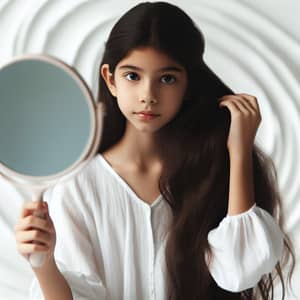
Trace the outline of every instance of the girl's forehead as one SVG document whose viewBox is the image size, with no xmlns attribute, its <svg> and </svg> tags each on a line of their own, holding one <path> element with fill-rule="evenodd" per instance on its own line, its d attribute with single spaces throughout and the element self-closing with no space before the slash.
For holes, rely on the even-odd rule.
<svg viewBox="0 0 300 300">
<path fill-rule="evenodd" d="M 137 70 L 143 71 L 145 69 L 151 69 L 159 71 L 159 70 L 163 71 L 167 69 L 174 69 L 174 71 L 184 71 L 184 68 L 169 56 L 163 52 L 153 48 L 149 47 L 141 48 L 132 50 L 131 52 L 118 63 L 117 68 L 122 69 L 128 68 L 131 66 L 135 66 Z"/>
</svg>

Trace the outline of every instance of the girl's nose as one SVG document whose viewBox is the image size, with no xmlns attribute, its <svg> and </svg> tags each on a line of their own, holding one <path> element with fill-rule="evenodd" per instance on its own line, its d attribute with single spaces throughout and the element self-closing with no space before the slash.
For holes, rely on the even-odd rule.
<svg viewBox="0 0 300 300">
<path fill-rule="evenodd" d="M 145 82 L 145 84 L 143 88 L 143 93 L 141 98 L 141 102 L 149 104 L 156 104 L 158 102 L 157 99 L 155 91 L 154 83 L 149 80 L 150 81 Z"/>
<path fill-rule="evenodd" d="M 141 102 L 145 103 L 149 104 L 147 103 L 152 104 L 156 104 L 157 102 L 157 100 L 153 98 L 147 97 L 145 97 L 141 99 Z"/>
</svg>

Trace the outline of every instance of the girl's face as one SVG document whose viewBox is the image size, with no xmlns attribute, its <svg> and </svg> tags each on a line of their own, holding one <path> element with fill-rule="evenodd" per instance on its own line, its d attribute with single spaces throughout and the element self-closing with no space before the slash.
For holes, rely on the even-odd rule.
<svg viewBox="0 0 300 300">
<path fill-rule="evenodd" d="M 108 65 L 104 64 L 101 68 L 101 73 L 106 82 L 109 89 L 113 96 L 117 98 L 118 105 L 121 111 L 128 121 L 137 129 L 141 131 L 154 132 L 161 128 L 174 118 L 181 106 L 187 83 L 187 77 L 186 70 L 180 65 L 163 53 L 149 47 L 144 48 L 139 48 L 134 50 L 117 64 L 114 74 L 110 74 Z M 150 119 L 139 114 L 140 111 L 150 111 L 158 116 L 154 118 Z"/>
</svg>

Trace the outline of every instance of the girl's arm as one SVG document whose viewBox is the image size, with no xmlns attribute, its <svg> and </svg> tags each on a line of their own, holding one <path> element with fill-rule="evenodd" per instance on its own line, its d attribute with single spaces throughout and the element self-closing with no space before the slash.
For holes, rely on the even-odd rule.
<svg viewBox="0 0 300 300">
<path fill-rule="evenodd" d="M 38 268 L 32 268 L 38 280 L 44 295 L 45 300 L 58 300 L 56 299 L 65 300 L 73 300 L 71 290 L 67 282 L 57 267 L 56 263 L 54 258 L 46 262 L 42 267 Z"/>
<path fill-rule="evenodd" d="M 230 157 L 230 183 L 229 192 L 228 215 L 236 215 L 244 212 L 251 208 L 255 204 L 254 195 L 253 173 L 252 160 L 252 154 L 255 135 L 261 121 L 261 117 L 258 102 L 254 96 L 243 93 L 239 94 L 231 95 L 226 95 L 220 98 L 219 107 L 227 107 L 231 115 L 231 120 L 229 133 L 227 141 L 227 146 Z"/>
<path fill-rule="evenodd" d="M 15 227 L 16 241 L 18 250 L 22 256 L 28 259 L 28 255 L 36 253 L 45 253 L 45 261 L 43 265 L 39 267 L 32 267 L 32 268 L 41 287 L 43 295 L 45 300 L 55 300 L 59 299 L 64 300 L 72 300 L 72 294 L 70 288 L 65 279 L 57 267 L 54 256 L 54 251 L 56 243 L 56 231 L 48 210 L 47 202 L 39 201 L 26 201 L 23 206 L 20 217 Z M 43 213 L 45 217 L 41 218 L 34 214 L 34 212 L 39 213 Z M 31 240 L 34 240 L 39 243 L 32 244 Z"/>
<path fill-rule="evenodd" d="M 57 300 L 64 299 L 81 299 L 98 300 L 106 299 L 106 288 L 97 268 L 97 258 L 94 252 L 95 247 L 101 247 L 91 240 L 89 229 L 94 223 L 87 224 L 88 220 L 93 220 L 95 216 L 90 211 L 93 199 L 90 192 L 84 184 L 87 182 L 86 173 L 82 173 L 72 178 L 65 182 L 57 184 L 52 188 L 47 190 L 44 195 L 45 199 L 49 202 L 49 211 L 56 228 L 57 238 L 54 259 L 46 268 L 34 271 L 36 275 L 33 279 L 30 289 L 30 299 L 44 299 L 43 296 L 47 299 L 53 299 Z M 56 292 L 59 296 L 55 296 Z"/>
<path fill-rule="evenodd" d="M 236 215 L 244 212 L 248 210 L 255 204 L 254 195 L 253 172 L 252 157 L 252 153 L 243 152 L 243 154 L 230 155 L 230 174 L 229 195 L 229 199 L 227 215 Z"/>
<path fill-rule="evenodd" d="M 283 233 L 273 217 L 265 210 L 255 205 L 253 176 L 252 153 L 254 137 L 261 119 L 256 98 L 246 94 L 237 94 L 222 97 L 220 106 L 227 106 L 231 113 L 231 124 L 227 143 L 230 159 L 230 173 L 228 214 L 220 223 L 218 227 L 211 230 L 208 234 L 208 240 L 212 253 L 212 259 L 207 258 L 208 267 L 212 276 L 220 287 L 228 291 L 239 292 L 256 286 L 263 275 L 271 273 L 282 256 L 284 248 Z"/>
</svg>

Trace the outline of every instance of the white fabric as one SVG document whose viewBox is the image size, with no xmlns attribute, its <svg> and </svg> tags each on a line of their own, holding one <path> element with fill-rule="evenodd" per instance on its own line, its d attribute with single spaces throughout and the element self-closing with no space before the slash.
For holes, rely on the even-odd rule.
<svg viewBox="0 0 300 300">
<path fill-rule="evenodd" d="M 81 172 L 67 182 L 58 184 L 53 189 L 46 192 L 44 198 L 49 204 L 50 214 L 54 222 L 57 234 L 57 241 L 55 256 L 59 267 L 69 284 L 75 300 L 115 300 L 166 299 L 165 288 L 166 269 L 164 253 L 167 227 L 171 219 L 171 210 L 161 195 L 150 205 L 140 199 L 122 177 L 118 175 L 101 154 L 97 154 Z M 219 286 L 229 291 L 239 291 L 255 286 L 263 274 L 270 272 L 281 257 L 283 249 L 282 233 L 272 217 L 264 210 L 254 205 L 250 210 L 238 215 L 225 217 L 218 227 L 209 232 L 208 239 L 213 250 L 214 258 L 209 266 L 211 274 Z M 34 278 L 30 290 L 30 299 L 43 299 L 38 281 Z"/>
</svg>

